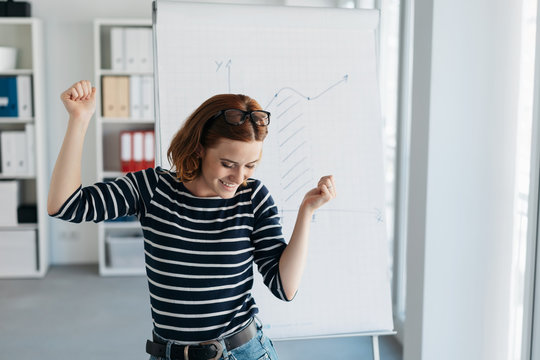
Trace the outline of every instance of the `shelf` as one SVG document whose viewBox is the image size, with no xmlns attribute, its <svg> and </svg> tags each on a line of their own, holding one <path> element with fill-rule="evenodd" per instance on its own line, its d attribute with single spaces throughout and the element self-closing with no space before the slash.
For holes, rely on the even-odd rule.
<svg viewBox="0 0 540 360">
<path fill-rule="evenodd" d="M 36 175 L 26 174 L 4 174 L 0 173 L 0 180 L 31 180 L 36 179 Z"/>
<path fill-rule="evenodd" d="M 3 231 L 11 231 L 16 230 L 14 231 L 23 230 L 37 230 L 39 229 L 39 225 L 35 223 L 30 223 L 26 224 L 21 224 L 10 226 L 0 226 L 0 232 Z"/>
<path fill-rule="evenodd" d="M 0 25 L 31 25 L 37 23 L 36 19 L 29 17 L 0 17 Z"/>
<path fill-rule="evenodd" d="M 98 177 L 97 178 L 101 180 L 110 179 L 115 179 L 119 177 L 123 176 L 127 174 L 127 172 L 117 171 L 103 171 L 98 173 Z M 141 169 L 136 169 L 129 172 L 135 172 L 147 169 L 145 168 L 139 168 Z"/>
<path fill-rule="evenodd" d="M 106 69 L 103 69 L 99 70 L 98 75 L 105 76 L 129 76 L 133 75 L 142 76 L 154 76 L 154 72 L 142 71 L 125 71 Z"/>
<path fill-rule="evenodd" d="M 101 19 L 95 19 L 95 25 L 99 27 L 103 27 L 122 26 L 127 26 L 132 27 L 130 26 L 141 27 L 152 27 L 152 19 L 137 18 L 139 19 L 133 18 L 103 18 Z"/>
<path fill-rule="evenodd" d="M 96 130 L 97 178 L 103 181 L 117 178 L 126 175 L 120 169 L 122 168 L 120 158 L 120 138 L 122 133 L 126 131 L 150 131 L 155 129 L 155 120 L 149 117 L 154 115 L 149 112 L 141 112 L 139 117 L 144 116 L 144 118 L 120 117 L 102 117 L 102 100 L 101 95 L 97 97 L 96 109 L 100 109 L 96 114 Z M 146 67 L 139 67 L 145 71 L 136 71 L 112 70 L 111 61 L 111 29 L 120 27 L 152 28 L 152 23 L 150 19 L 94 19 L 94 65 L 95 85 L 98 93 L 102 95 L 103 76 L 129 76 L 129 81 L 133 81 L 135 76 L 154 77 L 153 71 Z M 140 221 L 107 221 L 98 223 L 99 270 L 101 276 L 145 276 L 145 267 L 120 261 L 122 257 L 111 248 L 111 243 L 106 241 L 110 237 L 143 237 Z M 147 79 L 146 84 L 150 85 L 151 81 Z"/>
<path fill-rule="evenodd" d="M 6 278 L 13 279 L 19 279 L 36 278 L 43 277 L 44 275 L 43 271 L 39 271 L 35 270 L 37 271 L 30 271 L 23 273 L 15 274 L 11 274 L 8 276 L 0 276 L 0 279 Z"/>
<path fill-rule="evenodd" d="M 142 276 L 146 275 L 146 273 L 145 268 L 117 268 L 105 267 L 100 269 L 100 275 L 105 276 Z"/>
<path fill-rule="evenodd" d="M 142 119 L 120 118 L 113 118 L 99 117 L 98 120 L 99 121 L 104 124 L 130 124 L 128 125 L 137 124 L 146 124 L 151 125 L 155 124 L 155 120 L 153 119 Z"/>
<path fill-rule="evenodd" d="M 1 77 L 31 76 L 32 82 L 31 92 L 33 116 L 23 117 L 0 117 L 0 131 L 18 131 L 26 128 L 30 123 L 34 126 L 32 135 L 34 140 L 32 152 L 35 167 L 32 173 L 16 174 L 12 173 L 4 174 L 0 172 L 0 181 L 11 180 L 18 183 L 20 191 L 20 204 L 32 204 L 36 206 L 37 212 L 36 223 L 25 223 L 8 226 L 0 226 L 0 238 L 5 241 L 0 248 L 0 278 L 40 278 L 46 274 L 49 264 L 49 236 L 48 226 L 49 220 L 46 208 L 47 196 L 47 180 L 46 135 L 48 126 L 44 110 L 46 95 L 44 89 L 43 25 L 40 19 L 28 17 L 15 17 L 11 18 L 0 18 L 0 45 L 17 48 L 17 63 L 15 69 L 5 70 L 0 71 Z M 35 240 L 31 240 L 32 247 L 22 247 L 23 242 L 18 243 L 13 247 L 5 233 L 24 232 L 35 232 Z M 35 262 L 35 266 L 19 266 L 27 262 Z M 17 211 L 15 207 L 11 211 Z"/>
<path fill-rule="evenodd" d="M 113 178 L 115 179 L 121 176 L 125 175 L 126 174 L 120 171 L 103 171 L 100 177 L 98 178 L 105 179 L 109 179 Z"/>
<path fill-rule="evenodd" d="M 33 74 L 33 70 L 31 69 L 15 69 L 11 70 L 4 70 L 0 71 L 0 76 L 8 76 L 27 75 L 31 75 Z"/>
<path fill-rule="evenodd" d="M 25 124 L 34 123 L 34 118 L 27 118 L 9 117 L 0 117 L 0 124 Z"/>
</svg>

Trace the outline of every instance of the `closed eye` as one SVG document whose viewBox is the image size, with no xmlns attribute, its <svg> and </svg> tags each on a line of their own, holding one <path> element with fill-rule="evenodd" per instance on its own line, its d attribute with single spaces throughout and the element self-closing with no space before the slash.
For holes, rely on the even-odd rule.
<svg viewBox="0 0 540 360">
<path fill-rule="evenodd" d="M 223 162 L 221 163 L 225 168 L 229 168 L 229 169 L 234 167 L 234 165 L 230 163 Z"/>
</svg>

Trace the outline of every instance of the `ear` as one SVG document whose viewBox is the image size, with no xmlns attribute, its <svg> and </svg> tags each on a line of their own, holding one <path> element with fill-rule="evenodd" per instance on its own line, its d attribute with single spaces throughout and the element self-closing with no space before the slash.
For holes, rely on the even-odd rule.
<svg viewBox="0 0 540 360">
<path fill-rule="evenodd" d="M 204 147 L 200 144 L 198 144 L 196 149 L 196 153 L 199 158 L 203 158 L 205 155 L 205 151 Z"/>
</svg>

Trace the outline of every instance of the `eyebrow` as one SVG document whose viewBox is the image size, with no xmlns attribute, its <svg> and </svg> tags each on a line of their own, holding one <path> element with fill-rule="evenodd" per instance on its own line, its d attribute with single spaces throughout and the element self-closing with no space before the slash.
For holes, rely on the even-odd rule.
<svg viewBox="0 0 540 360">
<path fill-rule="evenodd" d="M 220 158 L 221 161 L 224 161 L 236 164 L 238 164 L 238 162 L 225 158 Z M 247 164 L 251 164 L 259 161 L 259 159 L 252 161 L 247 163 Z"/>
</svg>

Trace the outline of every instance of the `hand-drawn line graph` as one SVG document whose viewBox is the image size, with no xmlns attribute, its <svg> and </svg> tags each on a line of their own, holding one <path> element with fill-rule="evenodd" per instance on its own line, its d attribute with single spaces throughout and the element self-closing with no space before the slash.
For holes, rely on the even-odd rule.
<svg viewBox="0 0 540 360">
<path fill-rule="evenodd" d="M 280 184 L 284 209 L 295 208 L 301 203 L 304 193 L 316 185 L 316 180 L 313 173 L 312 158 L 310 148 L 311 142 L 309 138 L 309 120 L 306 116 L 306 103 L 318 99 L 337 86 L 348 81 L 349 75 L 345 74 L 339 81 L 332 84 L 314 96 L 306 95 L 298 90 L 291 87 L 284 87 L 275 92 L 265 108 L 273 114 L 277 128 L 277 141 L 279 156 Z"/>
<path fill-rule="evenodd" d="M 320 174 L 314 174 L 312 159 L 312 152 L 310 148 L 313 141 L 309 135 L 309 120 L 306 113 L 314 105 L 313 101 L 321 101 L 324 95 L 337 88 L 346 84 L 350 78 L 349 74 L 346 74 L 314 95 L 307 94 L 290 86 L 285 86 L 274 92 L 264 108 L 272 113 L 271 122 L 277 128 L 273 134 L 277 147 L 279 166 L 278 174 L 273 174 L 279 176 L 279 189 L 280 193 L 279 210 L 282 216 L 287 213 L 296 213 L 305 193 L 315 186 Z M 372 209 L 320 209 L 320 213 L 351 212 L 371 216 L 379 223 L 384 222 L 384 217 L 380 208 Z M 228 57 L 221 60 L 214 60 L 216 74 L 226 74 L 225 81 L 230 94 L 232 87 L 231 71 L 233 60 Z"/>
<path fill-rule="evenodd" d="M 329 91 L 336 86 L 348 81 L 349 74 L 345 74 L 342 79 L 335 83 L 330 86 L 315 96 L 307 96 L 295 89 L 290 87 L 285 87 L 276 92 L 271 100 L 267 105 L 266 108 L 269 108 L 274 100 L 279 96 L 282 91 L 289 90 L 301 97 L 309 101 L 314 100 L 320 97 Z"/>
</svg>

